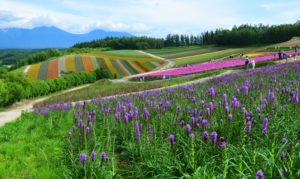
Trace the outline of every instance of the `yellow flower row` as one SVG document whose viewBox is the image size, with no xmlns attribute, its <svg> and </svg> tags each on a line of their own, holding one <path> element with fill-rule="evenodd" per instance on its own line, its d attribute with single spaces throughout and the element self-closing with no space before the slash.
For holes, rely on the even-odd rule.
<svg viewBox="0 0 300 179">
<path fill-rule="evenodd" d="M 38 76 L 40 68 L 40 63 L 32 65 L 31 66 L 29 69 L 27 74 L 29 78 L 33 80 L 37 80 L 38 78 Z"/>
<path fill-rule="evenodd" d="M 104 59 L 103 57 L 104 61 L 106 64 L 108 68 L 108 69 L 111 73 L 112 74 L 114 75 L 115 74 L 118 76 L 120 76 L 118 72 L 115 68 L 112 63 L 108 57 L 104 57 Z"/>
<path fill-rule="evenodd" d="M 66 71 L 69 72 L 76 72 L 75 57 L 70 55 L 71 56 L 67 56 L 66 59 L 66 63 L 65 61 L 66 67 Z"/>
</svg>

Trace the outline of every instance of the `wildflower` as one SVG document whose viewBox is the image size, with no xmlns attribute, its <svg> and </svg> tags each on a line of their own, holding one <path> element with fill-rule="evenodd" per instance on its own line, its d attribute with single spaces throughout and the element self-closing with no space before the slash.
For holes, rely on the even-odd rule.
<svg viewBox="0 0 300 179">
<path fill-rule="evenodd" d="M 220 137 L 219 146 L 221 149 L 225 148 L 226 144 L 224 137 Z"/>
<path fill-rule="evenodd" d="M 147 109 L 148 108 L 144 108 L 143 110 L 143 114 L 144 118 L 148 118 L 150 115 L 150 114 Z"/>
<path fill-rule="evenodd" d="M 186 131 L 187 135 L 191 132 L 191 128 L 190 124 L 187 124 L 186 127 Z"/>
<path fill-rule="evenodd" d="M 96 156 L 96 152 L 94 151 L 92 151 L 90 156 L 92 160 L 93 162 Z"/>
<path fill-rule="evenodd" d="M 106 153 L 104 152 L 102 152 L 101 155 L 102 161 L 106 161 L 110 158 L 108 158 Z"/>
<path fill-rule="evenodd" d="M 153 126 L 150 125 L 149 130 L 149 135 L 150 143 L 152 143 L 153 139 L 153 135 L 154 131 Z"/>
<path fill-rule="evenodd" d="M 70 132 L 72 131 L 68 132 L 68 139 L 70 140 L 72 137 L 72 132 Z"/>
<path fill-rule="evenodd" d="M 85 153 L 81 153 L 80 156 L 80 160 L 83 166 L 84 165 L 86 164 L 86 154 Z"/>
<path fill-rule="evenodd" d="M 249 121 L 251 120 L 247 121 L 246 131 L 249 135 L 251 131 L 251 121 Z"/>
<path fill-rule="evenodd" d="M 263 122 L 262 133 L 264 137 L 267 133 L 268 119 L 267 117 L 266 117 Z"/>
<path fill-rule="evenodd" d="M 256 179 L 264 179 L 264 176 L 262 170 L 258 170 L 256 174 Z"/>
<path fill-rule="evenodd" d="M 140 128 L 138 122 L 138 121 L 135 122 L 135 126 L 136 138 L 137 142 L 140 142 Z"/>
<path fill-rule="evenodd" d="M 213 131 L 215 132 L 212 132 L 211 137 L 212 143 L 216 143 L 217 139 L 217 132 Z"/>
<path fill-rule="evenodd" d="M 184 120 L 181 120 L 180 122 L 180 126 L 183 127 L 185 123 Z"/>
<path fill-rule="evenodd" d="M 119 124 L 120 120 L 120 112 L 116 112 L 115 117 L 116 120 Z"/>
<path fill-rule="evenodd" d="M 80 120 L 78 124 L 78 127 L 82 129 L 84 128 L 84 124 L 82 120 Z"/>
<path fill-rule="evenodd" d="M 287 138 L 282 138 L 282 141 L 283 145 L 287 143 L 288 142 Z"/>
<path fill-rule="evenodd" d="M 89 134 L 90 132 L 90 128 L 88 126 L 86 129 L 86 134 Z"/>
<path fill-rule="evenodd" d="M 75 125 L 72 125 L 72 127 L 73 133 L 76 129 Z"/>
<path fill-rule="evenodd" d="M 171 145 L 173 145 L 175 141 L 175 137 L 172 133 L 169 137 L 169 142 L 170 140 Z"/>
<path fill-rule="evenodd" d="M 284 159 L 286 155 L 284 151 L 282 153 L 281 151 L 280 158 L 282 161 Z"/>
<path fill-rule="evenodd" d="M 205 141 L 207 141 L 209 137 L 209 133 L 206 131 L 203 132 L 203 137 Z"/>
<path fill-rule="evenodd" d="M 195 137 L 194 133 L 190 134 L 191 139 L 193 140 Z"/>
<path fill-rule="evenodd" d="M 228 120 L 231 121 L 233 117 L 232 114 L 229 114 L 228 116 Z"/>
</svg>

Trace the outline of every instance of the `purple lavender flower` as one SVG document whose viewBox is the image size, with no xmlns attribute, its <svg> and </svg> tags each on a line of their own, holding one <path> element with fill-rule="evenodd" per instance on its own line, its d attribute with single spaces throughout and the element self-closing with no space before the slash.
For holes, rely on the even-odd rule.
<svg viewBox="0 0 300 179">
<path fill-rule="evenodd" d="M 85 153 L 81 153 L 80 156 L 80 160 L 83 166 L 84 165 L 86 164 L 86 154 Z"/>
<path fill-rule="evenodd" d="M 215 132 L 212 132 L 211 137 L 212 143 L 216 143 L 217 141 L 217 132 L 213 131 Z"/>
<path fill-rule="evenodd" d="M 72 136 L 72 132 L 70 132 L 72 131 L 68 132 L 68 139 L 71 140 Z"/>
<path fill-rule="evenodd" d="M 120 112 L 118 112 L 120 111 L 116 112 L 115 117 L 116 120 L 119 124 L 120 120 L 121 116 L 120 117 Z"/>
<path fill-rule="evenodd" d="M 283 160 L 284 159 L 286 155 L 284 151 L 282 151 L 280 155 L 280 159 Z"/>
<path fill-rule="evenodd" d="M 195 138 L 195 134 L 193 133 L 191 133 L 190 136 L 192 140 Z"/>
<path fill-rule="evenodd" d="M 180 126 L 183 127 L 185 123 L 185 121 L 183 120 L 180 121 Z"/>
<path fill-rule="evenodd" d="M 264 118 L 262 129 L 262 132 L 263 136 L 266 136 L 267 132 L 268 120 L 267 116 L 266 118 Z"/>
<path fill-rule="evenodd" d="M 251 124 L 252 124 L 250 120 L 248 121 L 247 122 L 246 131 L 249 135 L 251 131 Z"/>
<path fill-rule="evenodd" d="M 169 142 L 170 140 L 171 145 L 173 145 L 175 141 L 175 137 L 172 133 L 169 137 Z"/>
<path fill-rule="evenodd" d="M 206 131 L 203 132 L 203 137 L 205 141 L 207 141 L 209 137 L 209 133 Z"/>
<path fill-rule="evenodd" d="M 221 149 L 225 148 L 226 144 L 224 137 L 220 137 L 219 146 Z"/>
<path fill-rule="evenodd" d="M 84 124 L 82 120 L 80 120 L 78 124 L 78 127 L 82 129 L 84 128 Z"/>
<path fill-rule="evenodd" d="M 72 130 L 74 133 L 76 129 L 75 125 L 72 125 Z"/>
<path fill-rule="evenodd" d="M 228 116 L 228 120 L 231 121 L 233 117 L 232 114 L 229 114 Z"/>
<path fill-rule="evenodd" d="M 148 118 L 150 115 L 150 114 L 147 109 L 148 108 L 144 107 L 143 112 L 143 116 L 144 118 Z"/>
<path fill-rule="evenodd" d="M 137 122 L 136 120 L 135 125 L 136 139 L 139 144 L 140 141 L 140 129 L 138 121 Z"/>
<path fill-rule="evenodd" d="M 86 133 L 87 135 L 90 134 L 90 128 L 88 127 L 86 127 Z"/>
<path fill-rule="evenodd" d="M 258 170 L 256 174 L 256 179 L 264 179 L 264 175 L 262 171 L 263 170 Z"/>
<path fill-rule="evenodd" d="M 92 151 L 90 156 L 92 160 L 93 162 L 96 156 L 96 152 L 94 151 Z"/>
<path fill-rule="evenodd" d="M 186 131 L 187 135 L 190 133 L 192 128 L 191 128 L 190 124 L 187 124 L 186 127 Z"/>
<path fill-rule="evenodd" d="M 102 152 L 101 155 L 102 161 L 106 161 L 110 158 L 108 158 L 106 153 L 104 152 Z"/>
<path fill-rule="evenodd" d="M 149 135 L 150 143 L 154 142 L 153 141 L 153 137 L 154 131 L 153 126 L 150 125 L 149 128 Z"/>
<path fill-rule="evenodd" d="M 288 141 L 287 138 L 282 138 L 282 142 L 284 146 Z"/>
</svg>

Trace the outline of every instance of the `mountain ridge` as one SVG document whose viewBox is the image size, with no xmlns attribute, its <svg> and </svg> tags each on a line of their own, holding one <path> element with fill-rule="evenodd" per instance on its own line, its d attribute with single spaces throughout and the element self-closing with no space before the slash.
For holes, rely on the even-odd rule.
<svg viewBox="0 0 300 179">
<path fill-rule="evenodd" d="M 18 28 L 6 28 L 0 29 L 0 49 L 32 49 L 55 48 L 67 48 L 77 43 L 99 39 L 102 39 L 106 37 L 132 37 L 133 35 L 129 33 L 125 32 L 106 31 L 101 29 L 97 29 L 83 34 L 76 34 L 65 31 L 54 26 L 39 26 L 41 27 L 36 27 L 32 29 Z"/>
</svg>

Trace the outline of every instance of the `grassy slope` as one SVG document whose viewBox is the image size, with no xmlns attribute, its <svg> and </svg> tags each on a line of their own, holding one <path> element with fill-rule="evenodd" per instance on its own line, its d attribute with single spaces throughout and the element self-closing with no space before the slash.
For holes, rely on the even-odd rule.
<svg viewBox="0 0 300 179">
<path fill-rule="evenodd" d="M 236 48 L 232 49 L 228 49 L 220 51 L 208 53 L 192 56 L 191 56 L 180 58 L 175 59 L 177 65 L 192 64 L 199 63 L 211 60 L 212 59 L 216 59 L 227 58 L 231 55 L 236 55 L 242 53 L 244 53 L 250 50 L 251 49 L 245 48 Z"/>
<path fill-rule="evenodd" d="M 15 122 L 9 123 L 0 128 L 0 178 L 61 178 L 66 169 L 63 164 L 63 147 L 66 140 L 66 133 L 71 121 L 63 120 L 64 119 L 72 116 L 64 116 L 64 114 L 51 114 L 47 120 L 41 116 L 37 116 L 31 113 L 27 113 L 21 117 L 21 119 Z"/>
<path fill-rule="evenodd" d="M 146 52 L 151 53 L 158 56 L 166 58 L 172 59 L 189 56 L 194 55 L 217 51 L 224 49 L 226 49 L 221 47 L 207 46 L 189 46 L 187 47 L 174 47 L 159 49 L 154 49 L 146 50 Z"/>
<path fill-rule="evenodd" d="M 140 57 L 147 56 L 141 53 L 136 50 L 113 50 L 111 51 L 102 52 L 100 53 L 106 54 L 121 55 L 132 56 L 136 56 Z"/>
</svg>

